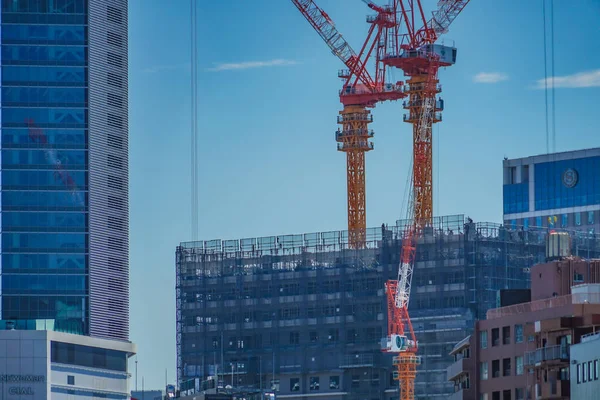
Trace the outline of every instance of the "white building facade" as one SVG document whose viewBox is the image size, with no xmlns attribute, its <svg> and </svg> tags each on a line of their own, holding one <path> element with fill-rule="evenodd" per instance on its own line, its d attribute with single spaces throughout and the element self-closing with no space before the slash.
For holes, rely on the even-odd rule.
<svg viewBox="0 0 600 400">
<path fill-rule="evenodd" d="M 136 351 L 135 345 L 126 341 L 109 340 L 50 331 L 9 330 L 0 332 L 0 397 L 7 400 L 18 399 L 38 400 L 47 399 L 57 400 L 96 399 L 129 399 L 129 375 L 127 371 L 128 360 Z"/>
</svg>

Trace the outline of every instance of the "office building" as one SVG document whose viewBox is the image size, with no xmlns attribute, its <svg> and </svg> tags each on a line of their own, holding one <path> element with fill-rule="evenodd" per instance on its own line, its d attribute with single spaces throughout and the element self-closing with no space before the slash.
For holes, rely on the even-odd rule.
<svg viewBox="0 0 600 400">
<path fill-rule="evenodd" d="M 503 185 L 504 222 L 506 226 L 527 228 L 532 226 L 539 227 L 560 228 L 595 233 L 600 232 L 600 173 L 600 148 L 549 154 L 515 159 L 505 159 L 503 163 L 504 187 Z"/>
<path fill-rule="evenodd" d="M 537 265 L 531 268 L 531 302 L 509 305 L 488 311 L 486 320 L 477 321 L 474 332 L 455 347 L 455 361 L 447 370 L 448 379 L 455 384 L 455 392 L 449 399 L 456 400 L 464 399 L 505 400 L 548 399 L 585 399 L 593 397 L 570 397 L 573 383 L 570 376 L 578 362 L 589 380 L 588 365 L 594 365 L 593 358 L 598 352 L 581 355 L 576 363 L 570 350 L 580 344 L 587 335 L 594 332 L 600 320 L 600 260 L 585 260 L 574 257 Z M 588 388 L 582 386 L 579 390 L 584 391 Z"/>
<path fill-rule="evenodd" d="M 127 0 L 54 0 L 14 1 L 2 1 L 1 18 L 1 129 L 2 170 L 1 227 L 1 328 L 44 329 L 123 340 L 128 340 L 128 149 Z"/>
<path fill-rule="evenodd" d="M 163 392 L 160 390 L 135 390 L 131 392 L 131 400 L 162 400 L 164 399 Z"/>
<path fill-rule="evenodd" d="M 366 249 L 349 249 L 346 231 L 337 231 L 233 240 L 218 240 L 181 243 L 176 250 L 177 383 L 217 375 L 224 385 L 273 389 L 277 395 L 292 399 L 307 397 L 335 399 L 397 399 L 398 382 L 393 380 L 391 355 L 380 352 L 380 341 L 387 333 L 387 318 L 384 281 L 397 278 L 401 241 L 398 236 L 405 224 L 401 221 L 395 225 L 368 229 Z M 546 260 L 545 230 L 514 231 L 497 224 L 474 222 L 461 216 L 437 217 L 418 242 L 409 313 L 419 342 L 419 353 L 423 359 L 416 381 L 416 398 L 442 398 L 454 392 L 454 385 L 447 381 L 446 368 L 455 360 L 449 354 L 455 344 L 472 332 L 475 319 L 484 318 L 487 310 L 497 306 L 497 290 L 529 288 L 529 267 Z M 576 252 L 600 254 L 600 241 L 575 237 L 571 244 Z"/>
<path fill-rule="evenodd" d="M 101 398 L 129 400 L 128 387 L 127 359 L 135 352 L 135 346 L 129 342 L 103 339 L 51 331 L 11 330 L 13 331 L 0 331 L 0 391 L 2 399 L 61 400 Z"/>
<path fill-rule="evenodd" d="M 596 331 L 581 337 L 580 343 L 572 345 L 570 349 L 571 364 L 570 371 L 570 389 L 571 399 L 592 399 L 598 396 L 600 392 L 600 331 Z"/>
</svg>

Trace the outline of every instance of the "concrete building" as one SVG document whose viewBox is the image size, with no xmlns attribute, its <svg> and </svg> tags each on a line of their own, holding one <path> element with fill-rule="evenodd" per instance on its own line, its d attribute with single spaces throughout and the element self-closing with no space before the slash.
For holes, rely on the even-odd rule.
<svg viewBox="0 0 600 400">
<path fill-rule="evenodd" d="M 397 382 L 392 380 L 392 357 L 380 351 L 380 339 L 388 333 L 384 281 L 396 278 L 401 244 L 397 233 L 403 231 L 403 223 L 398 221 L 397 226 L 368 229 L 366 249 L 356 250 L 348 248 L 346 231 L 340 231 L 231 240 L 218 240 L 181 243 L 176 251 L 177 353 L 178 382 L 215 375 L 226 384 L 271 388 L 282 398 L 373 399 L 397 398 Z M 427 230 L 418 243 L 410 309 L 412 322 L 420 344 L 419 353 L 423 359 L 416 381 L 416 398 L 442 398 L 454 392 L 454 385 L 446 379 L 446 369 L 454 360 L 449 354 L 455 344 L 473 331 L 474 322 L 497 304 L 497 290 L 507 288 L 516 289 L 529 287 L 529 267 L 545 260 L 545 230 L 511 231 L 498 224 L 475 223 L 461 216 L 435 218 L 433 229 Z M 571 244 L 575 251 L 600 255 L 600 241 L 575 238 Z"/>
<path fill-rule="evenodd" d="M 1 117 L 2 182 L 0 208 L 1 249 L 0 328 L 45 329 L 127 341 L 129 335 L 128 266 L 128 133 L 127 0 L 38 0 L 34 1 L 3 1 L 1 11 Z"/>
<path fill-rule="evenodd" d="M 530 399 L 570 399 L 570 383 L 569 371 L 573 364 L 570 357 L 571 346 L 580 342 L 582 337 L 594 331 L 600 320 L 600 260 L 589 261 L 575 258 L 535 265 L 531 270 L 531 302 L 511 305 L 487 311 L 487 320 L 477 321 L 474 332 L 455 348 L 454 354 L 468 347 L 468 362 L 458 358 L 447 370 L 448 379 L 455 384 L 455 392 L 451 399 L 519 400 Z M 468 387 L 460 386 L 462 382 L 468 382 Z M 574 397 L 579 400 L 589 397 Z"/>
<path fill-rule="evenodd" d="M 571 390 L 571 399 L 594 399 L 600 392 L 600 330 L 587 335 L 582 336 L 580 343 L 571 346 L 570 352 L 571 360 L 570 374 Z"/>
<path fill-rule="evenodd" d="M 504 225 L 514 227 L 550 227 L 593 232 L 600 232 L 600 176 L 597 172 L 600 168 L 600 148 L 541 155 L 515 159 L 507 159 L 503 160 L 504 182 Z"/>
<path fill-rule="evenodd" d="M 129 400 L 128 387 L 127 359 L 135 352 L 135 346 L 128 342 L 103 339 L 51 331 L 11 330 L 13 331 L 0 331 L 0 391 L 2 399 L 58 400 L 100 398 Z"/>
<path fill-rule="evenodd" d="M 163 392 L 160 390 L 141 390 L 137 391 L 133 390 L 135 391 L 131 391 L 131 400 L 162 400 L 164 399 Z"/>
</svg>

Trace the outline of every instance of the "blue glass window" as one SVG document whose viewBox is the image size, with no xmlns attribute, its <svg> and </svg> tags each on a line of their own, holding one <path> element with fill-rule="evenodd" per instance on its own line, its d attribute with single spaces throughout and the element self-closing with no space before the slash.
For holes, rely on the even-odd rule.
<svg viewBox="0 0 600 400">
<path fill-rule="evenodd" d="M 86 139 L 87 131 L 80 129 L 43 129 L 45 140 L 41 141 L 39 137 L 31 134 L 30 129 L 2 129 L 2 144 L 3 148 L 34 147 L 41 147 L 50 148 L 54 147 L 80 149 L 86 147 Z"/>
<path fill-rule="evenodd" d="M 2 245 L 3 251 L 31 252 L 35 250 L 41 251 L 80 252 L 84 252 L 86 245 L 86 235 L 73 233 L 2 233 Z"/>
<path fill-rule="evenodd" d="M 55 319 L 60 320 L 77 318 L 81 321 L 85 316 L 86 309 L 85 305 L 87 301 L 86 297 L 79 295 L 68 296 L 66 295 L 60 295 L 60 291 L 56 291 L 58 295 L 48 296 L 25 296 L 11 295 L 2 297 L 2 304 L 4 312 L 4 319 L 21 319 Z M 60 322 L 56 321 L 54 327 Z"/>
<path fill-rule="evenodd" d="M 521 183 L 519 184 L 508 184 L 503 186 L 503 194 L 504 214 L 520 213 L 529 211 L 529 183 Z"/>
<path fill-rule="evenodd" d="M 561 223 L 561 227 L 567 227 L 568 225 L 568 214 L 562 214 Z"/>
<path fill-rule="evenodd" d="M 84 192 L 71 192 L 67 191 L 59 192 L 36 191 L 26 192 L 19 192 L 7 191 L 2 194 L 2 207 L 4 211 L 31 211 L 38 210 L 42 211 L 47 210 L 65 211 L 72 210 L 85 210 L 85 206 L 88 195 Z"/>
<path fill-rule="evenodd" d="M 2 87 L 2 104 L 5 106 L 27 107 L 36 106 L 59 107 L 84 107 L 87 103 L 86 89 L 82 88 L 53 88 L 31 87 Z"/>
<path fill-rule="evenodd" d="M 87 4 L 86 0 L 2 0 L 2 11 L 12 13 L 58 13 L 62 14 L 73 13 L 85 13 Z"/>
<path fill-rule="evenodd" d="M 15 269 L 18 270 L 42 270 L 46 269 L 55 270 L 86 270 L 86 255 L 82 254 L 18 254 L 11 253 L 9 254 L 2 254 L 2 266 L 3 270 Z"/>
<path fill-rule="evenodd" d="M 5 65 L 77 65 L 85 66 L 86 61 L 87 48 L 79 46 L 37 46 L 15 45 L 2 45 L 2 63 Z"/>
<path fill-rule="evenodd" d="M 85 128 L 87 121 L 87 110 L 82 108 L 3 108 L 2 119 L 2 127 L 28 127 L 31 121 L 39 127 L 52 127 L 63 128 L 67 127 L 80 128 Z"/>
<path fill-rule="evenodd" d="M 86 189 L 86 172 L 82 171 L 20 171 L 6 170 L 1 172 L 3 188 L 11 190 L 26 189 L 30 190 L 41 189 L 63 190 L 66 191 Z M 13 192 L 6 192 L 7 194 Z"/>
<path fill-rule="evenodd" d="M 1 212 L 2 229 L 4 233 L 17 230 L 38 231 L 43 231 L 47 232 L 56 231 L 70 231 L 75 232 L 84 231 L 86 227 L 86 214 L 77 212 L 48 212 L 44 213 L 36 212 Z"/>
<path fill-rule="evenodd" d="M 535 210 L 543 210 L 600 204 L 600 175 L 596 172 L 600 170 L 600 157 L 589 157 L 580 159 L 558 161 L 536 164 L 535 169 Z"/>
<path fill-rule="evenodd" d="M 70 293 L 75 294 L 79 293 L 84 294 L 86 287 L 86 277 L 82 275 L 70 275 L 54 274 L 50 275 L 32 274 L 3 274 L 3 293 L 10 294 L 24 294 L 28 293 L 45 294 L 53 294 Z"/>
<path fill-rule="evenodd" d="M 86 27 L 74 25 L 27 25 L 5 24 L 2 27 L 2 40 L 3 44 L 41 44 L 74 45 L 82 45 L 86 44 Z"/>
<path fill-rule="evenodd" d="M 31 66 L 2 66 L 2 85 L 19 85 L 42 86 L 73 86 L 84 87 L 86 83 L 86 68 L 82 67 L 50 66 L 43 67 Z"/>
<path fill-rule="evenodd" d="M 595 211 L 589 211 L 588 214 L 587 222 L 590 226 L 591 225 L 595 223 L 594 212 Z"/>
<path fill-rule="evenodd" d="M 46 149 L 44 150 L 2 150 L 2 165 L 3 169 L 11 168 L 30 169 L 61 169 L 65 170 L 84 169 L 86 166 L 86 152 L 79 150 L 62 150 Z"/>
<path fill-rule="evenodd" d="M 523 226 L 526 231 L 529 227 L 529 218 L 524 218 L 523 222 Z"/>
<path fill-rule="evenodd" d="M 581 213 L 579 212 L 577 212 L 573 215 L 575 215 L 575 225 L 580 226 L 581 226 Z"/>
<path fill-rule="evenodd" d="M 539 216 L 537 217 L 536 218 L 536 227 L 542 227 L 543 225 L 542 218 L 543 217 Z"/>
</svg>

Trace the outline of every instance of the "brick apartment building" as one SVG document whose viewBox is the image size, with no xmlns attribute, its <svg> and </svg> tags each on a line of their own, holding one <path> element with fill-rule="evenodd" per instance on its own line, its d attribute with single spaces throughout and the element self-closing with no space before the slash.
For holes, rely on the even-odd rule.
<svg viewBox="0 0 600 400">
<path fill-rule="evenodd" d="M 454 356 L 455 362 L 447 368 L 448 379 L 455 384 L 455 392 L 449 400 L 515 400 L 538 399 L 571 399 L 570 369 L 571 365 L 570 350 L 572 345 L 580 343 L 583 336 L 594 333 L 600 325 L 600 260 L 587 260 L 569 257 L 531 267 L 531 301 L 511 304 L 517 296 L 505 296 L 498 308 L 487 311 L 487 319 L 476 322 L 474 332 L 456 345 L 450 354 Z M 598 363 L 591 359 L 589 363 L 596 371 L 588 371 L 588 377 L 598 376 Z"/>
</svg>

